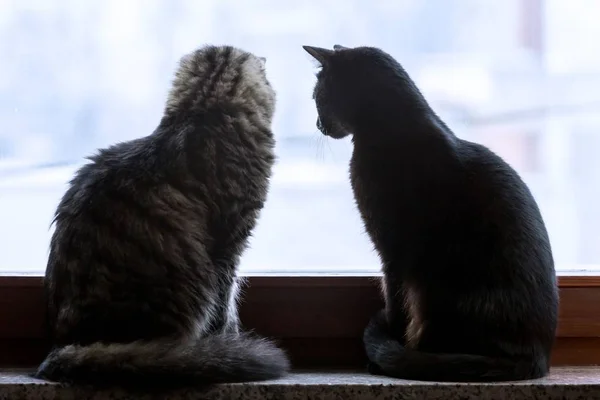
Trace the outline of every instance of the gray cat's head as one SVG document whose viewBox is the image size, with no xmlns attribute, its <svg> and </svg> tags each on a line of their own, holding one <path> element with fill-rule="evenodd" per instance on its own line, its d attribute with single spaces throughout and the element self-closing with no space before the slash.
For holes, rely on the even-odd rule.
<svg viewBox="0 0 600 400">
<path fill-rule="evenodd" d="M 265 67 L 266 59 L 232 46 L 205 46 L 186 55 L 181 58 L 168 98 L 166 108 L 167 112 L 176 113 L 182 108 L 207 109 L 217 105 L 230 104 L 246 106 L 271 121 L 275 110 L 276 94 L 274 90 L 267 79 Z"/>
<path fill-rule="evenodd" d="M 325 135 L 338 139 L 356 133 L 363 125 L 367 125 L 384 108 L 393 103 L 392 96 L 401 95 L 410 79 L 401 66 L 390 55 L 379 49 L 371 47 L 347 48 L 336 44 L 332 50 L 323 48 L 307 46 L 302 47 L 321 65 L 318 73 L 313 95 L 318 113 L 317 128 Z"/>
</svg>

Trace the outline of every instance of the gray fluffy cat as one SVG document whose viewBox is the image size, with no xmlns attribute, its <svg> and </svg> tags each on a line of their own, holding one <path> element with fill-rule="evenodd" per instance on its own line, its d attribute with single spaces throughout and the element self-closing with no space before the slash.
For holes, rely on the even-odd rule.
<svg viewBox="0 0 600 400">
<path fill-rule="evenodd" d="M 55 213 L 56 229 L 52 237 L 45 281 L 50 325 L 54 347 L 36 373 L 36 377 L 65 382 L 104 384 L 201 384 L 269 379 L 284 375 L 290 367 L 285 353 L 269 341 L 240 332 L 237 310 L 238 285 L 235 270 L 266 199 L 274 158 L 274 139 L 270 128 L 277 96 L 266 79 L 263 59 L 236 48 L 207 46 L 182 58 L 160 124 L 151 135 L 103 149 L 78 171 Z"/>
</svg>

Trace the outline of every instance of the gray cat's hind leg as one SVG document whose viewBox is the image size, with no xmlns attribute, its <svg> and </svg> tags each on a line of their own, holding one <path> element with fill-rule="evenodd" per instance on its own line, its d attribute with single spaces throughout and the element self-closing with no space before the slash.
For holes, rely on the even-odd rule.
<svg viewBox="0 0 600 400">
<path fill-rule="evenodd" d="M 223 327 L 223 331 L 227 333 L 239 333 L 240 329 L 240 324 L 238 310 L 238 298 L 240 290 L 240 286 L 244 283 L 240 281 L 243 279 L 241 277 L 235 277 L 232 284 L 227 292 L 228 296 L 226 300 L 227 304 L 227 310 Z"/>
<path fill-rule="evenodd" d="M 220 277 L 218 285 L 216 304 L 211 323 L 207 334 L 226 333 L 239 333 L 239 319 L 237 307 L 237 297 L 239 290 L 238 278 L 232 276 Z"/>
</svg>

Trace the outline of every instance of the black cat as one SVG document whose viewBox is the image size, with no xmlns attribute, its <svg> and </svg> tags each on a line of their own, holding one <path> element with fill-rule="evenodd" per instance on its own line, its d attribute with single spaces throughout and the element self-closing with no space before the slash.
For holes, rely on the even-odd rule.
<svg viewBox="0 0 600 400">
<path fill-rule="evenodd" d="M 319 117 L 316 125 L 327 137 L 340 138 L 352 134 L 354 149 L 350 166 L 351 180 L 356 202 L 366 229 L 381 259 L 386 308 L 373 318 L 365 331 L 364 342 L 372 369 L 389 376 L 408 379 L 444 381 L 498 381 L 537 378 L 547 374 L 557 324 L 558 294 L 553 258 L 546 228 L 534 198 L 517 173 L 498 156 L 484 146 L 457 138 L 432 109 L 402 66 L 384 51 L 370 47 L 346 48 L 336 45 L 333 50 L 304 46 L 305 50 L 321 63 L 314 95 Z"/>
</svg>

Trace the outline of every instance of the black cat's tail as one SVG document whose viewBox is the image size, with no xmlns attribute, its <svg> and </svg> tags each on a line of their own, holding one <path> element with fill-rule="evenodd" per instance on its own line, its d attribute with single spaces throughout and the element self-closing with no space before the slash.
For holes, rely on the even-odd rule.
<svg viewBox="0 0 600 400">
<path fill-rule="evenodd" d="M 34 377 L 59 382 L 99 385 L 144 386 L 157 386 L 202 385 L 217 383 L 255 381 L 273 379 L 283 376 L 289 371 L 290 363 L 285 353 L 270 341 L 244 334 L 220 334 L 187 342 L 162 340 L 158 341 L 140 341 L 122 344 L 114 343 L 96 343 L 88 345 L 69 345 L 53 349 L 39 367 Z"/>
<path fill-rule="evenodd" d="M 387 329 L 387 323 L 384 313 L 380 313 L 371 320 L 365 331 L 364 338 L 365 347 L 370 363 L 370 372 L 402 379 L 447 382 L 491 382 L 512 381 L 541 378 L 548 373 L 548 366 L 546 362 L 537 362 L 533 360 L 514 360 L 493 358 L 479 355 L 430 353 L 422 352 L 406 348 L 390 336 Z"/>
</svg>

